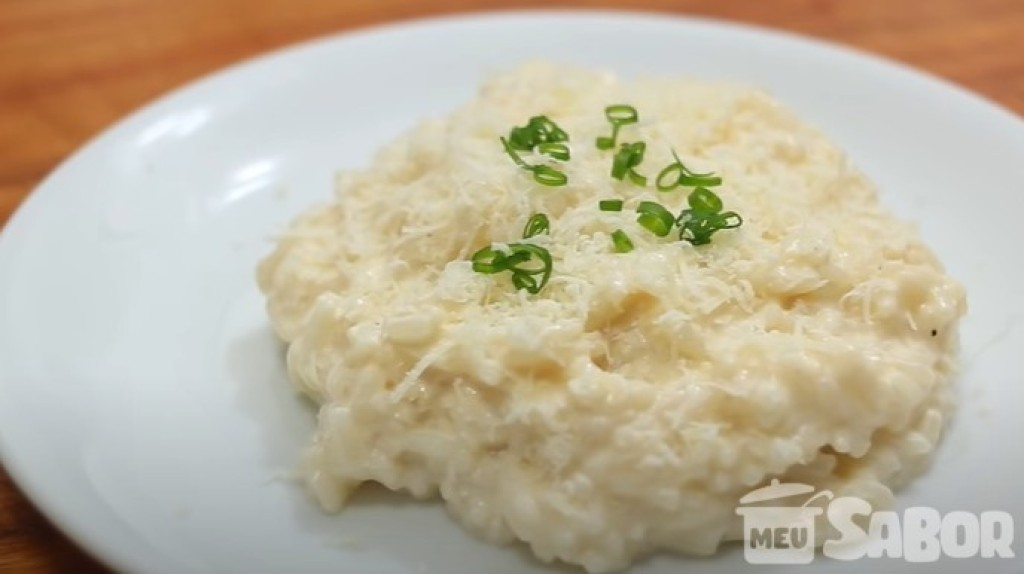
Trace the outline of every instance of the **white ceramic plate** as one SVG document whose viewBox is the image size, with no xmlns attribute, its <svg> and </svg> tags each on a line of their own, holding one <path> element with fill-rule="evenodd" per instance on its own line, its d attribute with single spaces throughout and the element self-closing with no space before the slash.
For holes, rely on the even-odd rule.
<svg viewBox="0 0 1024 574">
<path fill-rule="evenodd" d="M 733 79 L 766 87 L 838 141 L 882 188 L 886 204 L 921 223 L 922 232 L 968 289 L 971 309 L 963 330 L 962 407 L 932 472 L 899 495 L 900 505 L 922 504 L 947 510 L 1007 510 L 1024 528 L 1024 463 L 1017 444 L 1024 435 L 1024 347 L 1021 256 L 1024 234 L 1024 126 L 1018 118 L 949 84 L 874 57 L 784 34 L 714 22 L 616 13 L 519 13 L 444 19 L 387 27 L 309 43 L 237 66 L 169 95 L 116 125 L 69 159 L 38 188 L 7 226 L 0 240 L 0 435 L 4 465 L 35 502 L 70 535 L 116 568 L 136 572 L 220 572 L 501 573 L 554 571 L 518 548 L 498 548 L 476 541 L 449 520 L 441 507 L 379 492 L 364 493 L 340 516 L 324 516 L 293 484 L 281 479 L 312 430 L 312 412 L 291 391 L 253 279 L 254 263 L 271 247 L 268 238 L 298 211 L 329 196 L 334 170 L 362 165 L 377 147 L 426 116 L 440 115 L 470 97 L 483 76 L 532 56 L 602 67 L 628 74 L 661 73 Z M 659 557 L 641 564 L 637 572 L 732 572 L 745 563 L 736 547 L 709 561 Z M 818 559 L 815 570 L 878 569 L 877 562 L 841 563 Z M 974 567 L 986 572 L 1010 571 L 1010 561 L 989 561 Z M 932 571 L 962 571 L 964 562 L 943 562 Z M 883 567 L 894 572 L 908 565 L 894 560 Z"/>
</svg>

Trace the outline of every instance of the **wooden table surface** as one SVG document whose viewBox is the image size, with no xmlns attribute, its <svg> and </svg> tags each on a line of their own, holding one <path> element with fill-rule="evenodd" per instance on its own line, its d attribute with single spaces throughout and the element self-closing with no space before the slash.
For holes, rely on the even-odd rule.
<svg viewBox="0 0 1024 574">
<path fill-rule="evenodd" d="M 303 0 L 0 0 L 0 225 L 4 224 L 22 199 L 61 160 L 115 120 L 171 88 L 243 58 L 296 41 L 380 22 L 460 11 L 518 7 L 552 7 L 552 2 L 518 2 L 487 0 Z M 711 16 L 777 27 L 850 44 L 909 63 L 959 83 L 1019 113 L 1024 113 L 1024 0 L 650 0 L 618 1 L 579 0 L 554 4 L 561 6 L 634 8 Z M 107 572 L 104 568 L 68 541 L 34 509 L 0 468 L 0 572 Z"/>
</svg>

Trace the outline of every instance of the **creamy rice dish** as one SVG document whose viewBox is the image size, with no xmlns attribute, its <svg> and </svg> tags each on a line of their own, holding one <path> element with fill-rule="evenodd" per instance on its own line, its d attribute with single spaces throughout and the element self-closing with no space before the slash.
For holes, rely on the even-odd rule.
<svg viewBox="0 0 1024 574">
<path fill-rule="evenodd" d="M 739 497 L 776 477 L 866 499 L 878 507 L 891 503 L 892 492 L 926 469 L 951 410 L 958 321 L 966 309 L 965 295 L 911 226 L 880 207 L 874 187 L 827 138 L 763 92 L 749 87 L 670 78 L 627 81 L 596 71 L 533 62 L 488 80 L 475 99 L 443 118 L 427 120 L 381 150 L 367 168 L 338 176 L 336 197 L 297 218 L 257 270 L 275 332 L 288 344 L 287 363 L 293 384 L 319 404 L 318 429 L 300 464 L 308 487 L 325 509 L 339 510 L 360 484 L 371 480 L 420 498 L 441 497 L 454 518 L 473 534 L 493 542 L 523 541 L 540 560 L 574 563 L 591 572 L 613 572 L 654 551 L 709 555 L 742 532 L 735 510 Z"/>
</svg>

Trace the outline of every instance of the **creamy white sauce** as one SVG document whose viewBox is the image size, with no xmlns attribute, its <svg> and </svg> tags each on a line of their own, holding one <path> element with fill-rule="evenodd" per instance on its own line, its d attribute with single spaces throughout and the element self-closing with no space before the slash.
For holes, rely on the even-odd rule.
<svg viewBox="0 0 1024 574">
<path fill-rule="evenodd" d="M 368 169 L 339 177 L 337 198 L 297 219 L 258 271 L 275 329 L 288 344 L 288 366 L 295 385 L 321 404 L 318 430 L 302 464 L 310 489 L 327 509 L 339 509 L 358 484 L 372 480 L 419 497 L 441 496 L 463 526 L 490 541 L 525 541 L 540 559 L 573 562 L 595 573 L 615 570 L 656 549 L 707 555 L 741 532 L 734 510 L 741 495 L 777 476 L 887 505 L 894 489 L 925 469 L 951 406 L 949 388 L 965 296 L 913 230 L 880 207 L 873 187 L 828 140 L 760 90 L 674 79 L 622 82 L 609 75 L 535 62 L 488 81 L 477 98 L 443 119 L 427 121 L 380 152 Z M 596 150 L 593 139 L 609 132 L 602 109 L 613 102 L 636 105 L 642 122 L 622 129 L 620 141 L 647 141 L 646 159 L 636 170 L 653 179 L 675 151 L 693 170 L 713 170 L 725 179 L 718 195 L 746 220 L 742 228 L 719 232 L 707 247 L 654 236 L 636 225 L 633 209 L 640 200 L 655 200 L 678 212 L 685 204 L 685 191 L 662 193 L 609 178 L 612 152 Z M 536 297 L 514 289 L 507 276 L 475 274 L 466 259 L 484 245 L 518 240 L 525 221 L 536 211 L 550 215 L 551 234 L 536 239 L 551 251 L 555 268 L 549 285 Z M 536 114 L 546 114 L 570 133 L 573 158 L 563 166 L 570 185 L 556 188 L 540 186 L 508 159 L 497 138 Z M 622 227 L 637 247 L 629 254 L 614 254 L 609 234 Z M 621 213 L 600 212 L 598 200 L 624 198 Z"/>
</svg>

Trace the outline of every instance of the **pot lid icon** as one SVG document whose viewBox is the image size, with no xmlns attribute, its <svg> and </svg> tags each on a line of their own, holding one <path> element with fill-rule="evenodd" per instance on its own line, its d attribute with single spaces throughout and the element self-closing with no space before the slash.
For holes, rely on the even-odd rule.
<svg viewBox="0 0 1024 574">
<path fill-rule="evenodd" d="M 769 485 L 752 491 L 748 493 L 739 500 L 739 504 L 746 504 L 803 494 L 808 494 L 814 492 L 815 488 L 813 486 L 801 483 L 782 483 L 775 477 Z"/>
</svg>

